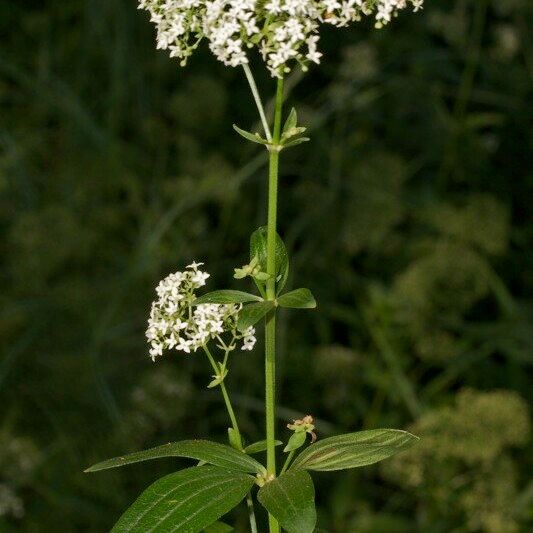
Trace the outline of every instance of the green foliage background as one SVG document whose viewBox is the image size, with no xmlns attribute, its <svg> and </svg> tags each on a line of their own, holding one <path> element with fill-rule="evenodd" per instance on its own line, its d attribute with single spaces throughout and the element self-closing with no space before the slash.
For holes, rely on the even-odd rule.
<svg viewBox="0 0 533 533">
<path fill-rule="evenodd" d="M 279 430 L 292 418 L 309 412 L 316 416 L 319 436 L 373 427 L 409 427 L 423 438 L 420 446 L 376 468 L 317 476 L 320 527 L 329 532 L 525 532 L 533 529 L 529 408 L 532 354 L 532 198 L 533 4 L 528 0 L 428 0 L 421 15 L 403 15 L 386 30 L 374 31 L 369 23 L 323 33 L 324 63 L 305 76 L 295 72 L 288 80 L 288 103 L 296 106 L 313 140 L 282 155 L 280 230 L 292 255 L 290 286 L 310 286 L 319 303 L 318 311 L 285 313 L 280 325 Z M 208 288 L 227 287 L 234 267 L 245 263 L 249 233 L 265 221 L 265 154 L 233 133 L 231 123 L 253 128 L 256 113 L 241 71 L 222 68 L 203 48 L 185 69 L 154 48 L 152 28 L 133 0 L 0 1 L 0 530 L 9 532 L 106 531 L 131 500 L 150 482 L 184 463 L 171 460 L 92 475 L 81 473 L 85 466 L 119 453 L 190 437 L 224 438 L 227 421 L 217 391 L 206 390 L 210 370 L 202 357 L 166 356 L 154 364 L 148 359 L 143 332 L 155 283 L 193 259 L 204 260 L 213 276 Z M 252 440 L 262 435 L 262 356 L 259 350 L 235 356 L 229 382 L 245 434 Z M 273 93 L 274 86 L 257 61 L 254 65 L 264 97 Z M 246 513 L 234 514 L 238 530 L 245 531 Z"/>
</svg>

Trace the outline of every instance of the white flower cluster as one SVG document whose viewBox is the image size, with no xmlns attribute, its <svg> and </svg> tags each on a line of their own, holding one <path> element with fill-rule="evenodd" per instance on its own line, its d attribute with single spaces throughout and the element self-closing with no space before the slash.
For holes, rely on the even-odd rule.
<svg viewBox="0 0 533 533">
<path fill-rule="evenodd" d="M 196 298 L 195 290 L 205 285 L 209 274 L 198 269 L 203 264 L 194 262 L 186 267 L 185 271 L 171 274 L 161 281 L 156 289 L 158 299 L 152 303 L 146 336 L 151 347 L 149 352 L 152 359 L 162 355 L 164 349 L 173 349 L 188 353 L 204 346 L 212 339 L 217 339 L 222 343 L 221 335 L 227 332 L 232 333 L 232 339 L 228 346 L 234 350 L 236 340 L 242 340 L 242 350 L 252 350 L 256 342 L 255 329 L 251 327 L 243 333 L 239 332 L 236 325 L 239 312 L 242 308 L 242 304 L 201 304 L 193 307 L 193 303 Z"/>
<path fill-rule="evenodd" d="M 140 0 L 138 8 L 150 11 L 152 21 L 157 25 L 157 48 L 169 50 L 172 57 L 177 57 L 183 66 L 204 37 L 208 40 L 210 48 L 216 57 L 226 65 L 236 66 L 248 63 L 245 49 L 257 47 L 273 76 L 279 77 L 290 71 L 289 63 L 296 60 L 305 71 L 309 62 L 319 63 L 322 55 L 317 49 L 319 25 L 323 23 L 339 27 L 361 20 L 362 16 L 375 15 L 376 28 L 387 24 L 401 10 L 411 5 L 416 12 L 423 7 L 424 0 Z"/>
</svg>

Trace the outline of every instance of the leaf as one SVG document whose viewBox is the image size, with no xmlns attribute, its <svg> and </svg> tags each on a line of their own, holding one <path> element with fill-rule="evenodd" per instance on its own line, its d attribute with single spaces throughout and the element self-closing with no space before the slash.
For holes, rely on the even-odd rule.
<svg viewBox="0 0 533 533">
<path fill-rule="evenodd" d="M 283 148 L 287 148 L 289 147 L 296 146 L 305 142 L 307 142 L 311 139 L 307 137 L 301 137 L 296 139 L 295 139 L 283 144 Z"/>
<path fill-rule="evenodd" d="M 244 448 L 245 453 L 250 454 L 254 454 L 265 451 L 267 448 L 267 440 L 263 440 L 256 442 L 249 445 Z M 283 445 L 282 441 L 276 440 L 275 441 L 275 446 Z"/>
<path fill-rule="evenodd" d="M 310 290 L 305 288 L 301 288 L 286 293 L 277 298 L 279 306 L 287 308 L 294 308 L 307 309 L 316 308 L 317 304 L 315 299 L 312 294 Z"/>
<path fill-rule="evenodd" d="M 264 139 L 257 133 L 254 134 L 250 132 L 244 130 L 240 128 L 234 124 L 233 127 L 236 132 L 246 139 L 255 143 L 266 145 L 270 143 L 269 142 L 268 140 Z"/>
<path fill-rule="evenodd" d="M 305 443 L 306 439 L 306 435 L 307 435 L 305 431 L 301 431 L 293 434 L 290 438 L 286 446 L 283 451 L 288 452 L 295 450 L 301 447 Z"/>
<path fill-rule="evenodd" d="M 202 461 L 238 472 L 257 473 L 265 473 L 265 468 L 259 462 L 240 451 L 235 450 L 229 446 L 205 440 L 187 440 L 168 444 L 104 461 L 90 467 L 84 472 L 93 472 L 148 460 L 166 457 L 183 457 Z"/>
<path fill-rule="evenodd" d="M 276 234 L 275 254 L 276 274 L 276 294 L 279 294 L 284 287 L 289 273 L 289 260 L 286 248 L 280 236 Z M 254 231 L 250 239 L 250 259 L 257 258 L 261 271 L 267 272 L 267 227 L 263 226 Z"/>
<path fill-rule="evenodd" d="M 206 294 L 196 299 L 193 303 L 193 305 L 208 304 L 220 304 L 243 303 L 257 301 L 262 301 L 261 297 L 246 292 L 235 290 L 218 290 Z"/>
<path fill-rule="evenodd" d="M 204 533 L 228 533 L 234 530 L 234 528 L 220 521 L 217 521 L 204 529 Z"/>
<path fill-rule="evenodd" d="M 258 492 L 258 500 L 288 533 L 313 533 L 316 522 L 316 513 L 314 499 L 314 488 L 311 478 L 306 471 L 298 469 L 292 469 L 264 485 Z"/>
<path fill-rule="evenodd" d="M 240 311 L 237 323 L 237 328 L 241 331 L 245 331 L 249 327 L 254 325 L 272 309 L 274 308 L 274 301 L 263 301 L 261 302 L 253 303 L 246 306 Z"/>
<path fill-rule="evenodd" d="M 293 127 L 293 128 L 284 132 L 281 139 L 281 145 L 285 147 L 290 144 L 294 141 L 299 140 L 298 136 L 302 134 L 306 131 L 306 127 Z M 304 137 L 299 137 L 302 138 Z"/>
<path fill-rule="evenodd" d="M 373 464 L 409 448 L 419 440 L 417 437 L 405 431 L 389 429 L 379 429 L 375 430 L 364 431 L 327 438 L 309 446 L 295 460 L 291 468 L 301 468 L 319 471 L 327 471 L 354 468 Z"/>
<path fill-rule="evenodd" d="M 219 385 L 223 382 L 228 373 L 228 372 L 227 368 L 222 369 L 221 367 L 220 373 L 219 375 L 215 375 L 213 380 L 207 385 L 207 388 L 213 388 Z"/>
<path fill-rule="evenodd" d="M 283 133 L 285 133 L 297 126 L 297 113 L 294 107 L 291 110 L 283 127 Z"/>
<path fill-rule="evenodd" d="M 250 475 L 227 470 L 214 466 L 202 466 L 189 468 L 163 477 L 147 488 L 121 517 L 112 530 L 113 533 L 146 532 L 161 533 L 166 532 L 195 533 L 199 532 L 238 505 L 250 490 L 255 480 Z"/>
</svg>

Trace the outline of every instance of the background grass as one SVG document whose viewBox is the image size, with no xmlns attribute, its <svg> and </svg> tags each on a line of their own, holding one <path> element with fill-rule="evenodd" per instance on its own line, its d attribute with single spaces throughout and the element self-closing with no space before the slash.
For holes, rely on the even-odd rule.
<svg viewBox="0 0 533 533">
<path fill-rule="evenodd" d="M 532 192 L 533 6 L 526 0 L 428 0 L 422 14 L 402 16 L 386 30 L 374 31 L 368 21 L 350 29 L 323 31 L 324 64 L 304 76 L 296 72 L 288 78 L 288 105 L 295 105 L 313 140 L 282 155 L 280 230 L 292 254 L 290 286 L 310 286 L 320 303 L 317 312 L 287 312 L 280 321 L 279 372 L 279 432 L 290 419 L 309 412 L 318 418 L 318 436 L 371 427 L 409 427 L 423 437 L 421 446 L 379 467 L 317 476 L 320 527 L 329 532 L 526 532 L 533 528 L 528 402 L 531 396 L 532 330 Z M 99 459 L 190 436 L 223 439 L 228 422 L 217 391 L 206 390 L 210 370 L 202 356 L 167 356 L 151 364 L 143 332 L 154 288 L 160 278 L 195 259 L 205 261 L 212 276 L 209 289 L 231 285 L 232 269 L 246 261 L 249 233 L 265 221 L 265 154 L 233 133 L 231 123 L 259 128 L 242 71 L 224 68 L 203 48 L 185 70 L 154 47 L 153 28 L 133 0 L 0 1 L 0 530 L 9 532 L 106 531 L 133 498 L 152 480 L 186 462 L 164 461 L 88 476 L 81 470 Z M 235 356 L 229 381 L 244 433 L 251 442 L 263 435 L 262 356 L 260 350 Z M 274 84 L 254 58 L 254 68 L 265 100 L 274 93 Z M 246 531 L 246 512 L 233 513 L 239 531 Z"/>
</svg>

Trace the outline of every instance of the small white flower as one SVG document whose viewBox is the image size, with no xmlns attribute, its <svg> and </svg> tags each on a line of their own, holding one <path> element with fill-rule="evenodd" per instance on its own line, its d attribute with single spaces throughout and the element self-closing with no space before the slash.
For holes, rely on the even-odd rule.
<svg viewBox="0 0 533 533">
<path fill-rule="evenodd" d="M 229 66 L 236 66 L 249 63 L 245 50 L 249 48 L 258 48 L 271 74 L 278 77 L 289 71 L 294 61 L 306 69 L 309 62 L 319 63 L 322 55 L 317 49 L 319 24 L 325 24 L 341 27 L 361 20 L 362 16 L 374 15 L 377 28 L 387 24 L 401 10 L 411 5 L 415 12 L 423 8 L 423 0 L 269 0 L 265 3 L 255 0 L 140 0 L 139 8 L 149 11 L 151 21 L 157 26 L 157 48 L 170 50 L 170 56 L 180 59 L 180 65 L 185 65 L 189 57 L 204 37 L 209 43 L 209 47 L 218 60 Z M 202 264 L 194 263 L 188 267 L 196 270 Z M 312 37 L 314 46 L 308 44 Z"/>
<path fill-rule="evenodd" d="M 256 343 L 255 330 L 255 329 L 256 328 L 250 327 L 244 332 L 243 337 L 243 344 L 241 348 L 243 350 L 247 351 L 251 351 L 254 347 Z"/>
<path fill-rule="evenodd" d="M 176 350 L 181 350 L 187 353 L 190 353 L 190 349 L 192 342 L 186 340 L 180 337 L 179 342 L 176 346 Z"/>
<path fill-rule="evenodd" d="M 242 304 L 202 304 L 193 306 L 196 297 L 195 290 L 204 285 L 210 274 L 198 269 L 203 265 L 195 262 L 186 267 L 185 271 L 170 274 L 158 283 L 156 288 L 157 300 L 152 303 L 146 334 L 150 347 L 149 353 L 152 359 L 162 355 L 164 349 L 175 350 L 187 353 L 194 352 L 216 338 L 220 340 L 220 336 L 228 332 L 232 333 L 231 349 L 235 349 L 233 341 L 237 339 L 243 339 L 243 349 L 251 350 L 255 343 L 255 330 L 251 327 L 243 334 L 238 333 L 236 326 L 239 312 L 242 308 Z"/>
</svg>

